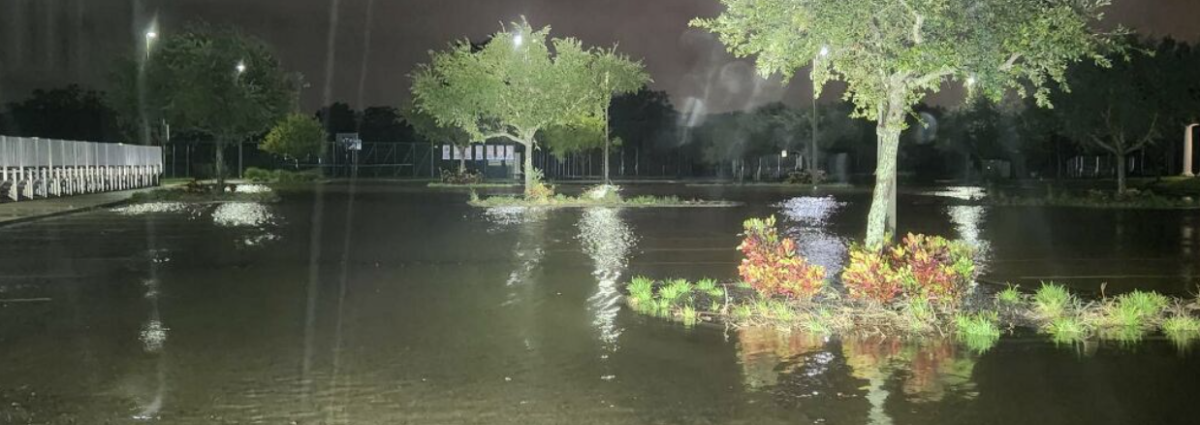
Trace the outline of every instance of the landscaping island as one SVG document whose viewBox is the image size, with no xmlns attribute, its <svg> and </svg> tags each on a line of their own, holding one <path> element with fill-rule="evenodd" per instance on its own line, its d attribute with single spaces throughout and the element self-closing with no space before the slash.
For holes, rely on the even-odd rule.
<svg viewBox="0 0 1200 425">
<path fill-rule="evenodd" d="M 955 336 L 972 349 L 983 352 L 993 346 L 1003 333 L 1027 328 L 1049 335 L 1057 343 L 1076 343 L 1095 338 L 1130 343 L 1158 330 L 1182 347 L 1200 337 L 1200 304 L 1197 300 L 1172 298 L 1152 292 L 1137 291 L 1096 300 L 1084 300 L 1057 284 L 1045 283 L 1033 294 L 1026 294 L 1011 286 L 992 294 L 977 287 L 972 248 L 966 243 L 910 234 L 894 245 L 872 248 L 852 247 L 848 264 L 841 274 L 838 288 L 827 279 L 825 270 L 797 255 L 793 239 L 778 236 L 773 218 L 747 220 L 741 250 L 745 256 L 738 270 L 743 281 L 723 284 L 707 278 L 694 283 L 681 279 L 656 280 L 637 276 L 626 286 L 628 304 L 640 313 L 678 320 L 688 326 L 708 322 L 734 327 L 761 327 L 850 336 L 920 337 Z"/>
<path fill-rule="evenodd" d="M 469 205 L 477 207 L 507 207 L 568 208 L 605 207 L 654 208 L 733 207 L 741 204 L 736 202 L 726 201 L 689 200 L 679 198 L 675 196 L 659 197 L 647 195 L 625 198 L 620 195 L 621 188 L 614 185 L 598 185 L 585 190 L 581 196 L 575 197 L 554 193 L 553 187 L 538 182 L 524 196 L 510 195 L 498 195 L 482 198 L 472 190 Z"/>
</svg>

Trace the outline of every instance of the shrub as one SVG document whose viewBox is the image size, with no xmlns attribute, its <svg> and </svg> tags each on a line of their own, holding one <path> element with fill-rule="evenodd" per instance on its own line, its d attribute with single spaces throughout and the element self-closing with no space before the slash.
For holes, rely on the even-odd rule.
<svg viewBox="0 0 1200 425">
<path fill-rule="evenodd" d="M 866 249 L 860 246 L 851 247 L 849 264 L 844 268 L 841 279 L 851 298 L 863 300 L 869 300 L 884 303 L 890 303 L 901 294 L 903 290 L 900 273 L 894 270 L 884 256 L 877 251 Z"/>
<path fill-rule="evenodd" d="M 545 184 L 543 180 L 543 174 L 540 170 L 534 169 L 531 176 L 532 184 L 526 188 L 526 192 L 525 195 L 527 200 L 543 202 L 547 202 L 555 197 L 554 187 L 550 185 Z"/>
<path fill-rule="evenodd" d="M 1034 303 L 1036 311 L 1043 317 L 1048 318 L 1055 318 L 1061 316 L 1070 307 L 1073 302 L 1074 297 L 1061 285 L 1050 282 L 1051 283 L 1043 283 L 1041 287 L 1034 295 Z"/>
<path fill-rule="evenodd" d="M 270 181 L 273 177 L 273 173 L 270 171 L 255 167 L 249 167 L 245 169 L 243 174 L 245 178 L 254 182 L 262 183 Z"/>
<path fill-rule="evenodd" d="M 932 302 L 944 304 L 957 304 L 969 289 L 975 277 L 975 269 L 972 249 L 966 243 L 949 241 L 941 237 L 909 234 L 898 245 L 876 248 L 852 247 L 850 262 L 843 271 L 842 280 L 852 298 L 889 303 L 902 295 L 906 298 L 920 297 Z"/>
<path fill-rule="evenodd" d="M 818 185 L 822 183 L 826 180 L 826 173 L 822 170 L 803 170 L 790 172 L 784 181 L 785 184 L 814 185 Z"/>
<path fill-rule="evenodd" d="M 600 202 L 613 203 L 618 203 L 622 201 L 619 193 L 620 191 L 620 186 L 602 184 L 591 187 L 584 191 L 581 197 L 588 200 Z"/>
<path fill-rule="evenodd" d="M 441 183 L 447 184 L 466 185 L 478 184 L 483 182 L 483 175 L 473 170 L 452 170 L 442 169 L 440 175 Z"/>
<path fill-rule="evenodd" d="M 766 219 L 749 219 L 744 224 L 744 239 L 738 248 L 745 255 L 738 268 L 741 278 L 761 295 L 766 296 L 781 295 L 806 301 L 811 299 L 825 286 L 825 268 L 810 264 L 803 258 L 797 255 L 794 239 L 779 236 L 775 226 L 775 218 L 772 216 Z"/>
<path fill-rule="evenodd" d="M 724 292 L 722 288 L 717 287 L 716 281 L 712 279 L 701 279 L 696 284 L 696 289 L 699 291 L 704 293 L 713 298 L 719 298 L 724 296 Z"/>
</svg>

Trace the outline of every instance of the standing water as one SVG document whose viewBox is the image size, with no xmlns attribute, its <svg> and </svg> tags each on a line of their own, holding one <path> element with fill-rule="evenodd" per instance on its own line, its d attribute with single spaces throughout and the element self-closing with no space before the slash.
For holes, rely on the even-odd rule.
<svg viewBox="0 0 1200 425">
<path fill-rule="evenodd" d="M 688 328 L 625 309 L 619 288 L 632 276 L 735 279 L 738 233 L 745 218 L 775 214 L 810 259 L 837 270 L 850 241 L 861 235 L 867 193 L 801 194 L 770 189 L 695 189 L 691 195 L 742 201 L 736 208 L 535 210 L 470 208 L 463 194 L 384 184 L 326 185 L 286 195 L 280 204 L 160 205 L 96 211 L 0 229 L 0 318 L 0 424 L 96 424 L 149 422 L 171 424 L 552 424 L 567 423 L 644 424 L 1058 424 L 1195 423 L 1200 411 L 1191 394 L 1200 388 L 1200 361 L 1190 348 L 1153 338 L 1137 345 L 1098 343 L 1059 345 L 1027 332 L 1005 337 L 993 349 L 979 354 L 951 340 L 904 340 L 881 335 L 854 339 L 701 326 Z M 973 191 L 953 188 L 902 194 L 900 228 L 973 240 L 982 249 L 985 282 L 1059 281 L 1085 292 L 1120 292 L 1138 288 L 1185 296 L 1200 283 L 1193 213 L 986 207 L 969 204 Z"/>
</svg>

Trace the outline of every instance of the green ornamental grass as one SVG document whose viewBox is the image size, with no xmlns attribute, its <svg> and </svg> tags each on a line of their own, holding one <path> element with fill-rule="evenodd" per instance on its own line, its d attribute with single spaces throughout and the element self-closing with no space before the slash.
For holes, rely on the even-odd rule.
<svg viewBox="0 0 1200 425">
<path fill-rule="evenodd" d="M 1064 314 L 1073 302 L 1073 297 L 1064 286 L 1058 284 L 1052 283 L 1043 283 L 1041 287 L 1034 295 L 1034 302 L 1036 310 L 1043 316 L 1050 318 L 1058 317 Z"/>
</svg>

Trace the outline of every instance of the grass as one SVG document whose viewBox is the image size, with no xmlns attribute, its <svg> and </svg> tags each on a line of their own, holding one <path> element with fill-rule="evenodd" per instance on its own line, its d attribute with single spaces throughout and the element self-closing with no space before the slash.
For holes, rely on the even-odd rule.
<svg viewBox="0 0 1200 425">
<path fill-rule="evenodd" d="M 1200 321 L 1194 317 L 1185 315 L 1175 315 L 1163 321 L 1162 328 L 1165 335 L 1181 349 L 1186 349 L 1191 343 L 1200 337 Z"/>
<path fill-rule="evenodd" d="M 973 314 L 960 314 L 955 316 L 956 336 L 973 350 L 982 353 L 993 347 L 1000 337 L 1001 332 L 997 324 L 997 319 L 994 313 L 977 313 Z"/>
<path fill-rule="evenodd" d="M 1116 297 L 1112 303 L 1106 303 L 1103 309 L 1105 313 L 1107 325 L 1128 328 L 1145 328 L 1159 320 L 1162 313 L 1170 302 L 1165 296 L 1152 292 L 1135 291 Z"/>
<path fill-rule="evenodd" d="M 695 324 L 699 321 L 699 316 L 697 311 L 691 306 L 687 305 L 681 309 L 681 317 L 683 322 L 685 326 L 691 326 Z"/>
<path fill-rule="evenodd" d="M 675 304 L 681 302 L 685 295 L 690 295 L 693 285 L 684 279 L 676 279 L 663 286 L 659 291 L 659 298 L 665 300 L 672 304 Z"/>
<path fill-rule="evenodd" d="M 642 305 L 649 305 L 653 300 L 653 281 L 643 276 L 636 276 L 627 287 L 631 295 L 637 304 Z"/>
<path fill-rule="evenodd" d="M 1074 296 L 1069 293 L 1064 286 L 1052 283 L 1043 283 L 1033 297 L 1036 311 L 1043 317 L 1049 319 L 1053 319 L 1062 316 L 1073 303 Z"/>
<path fill-rule="evenodd" d="M 1074 343 L 1082 341 L 1088 336 L 1088 330 L 1078 318 L 1065 316 L 1061 316 L 1052 320 L 1044 327 L 1044 331 L 1049 334 L 1056 343 Z"/>
<path fill-rule="evenodd" d="M 714 298 L 723 297 L 724 293 L 723 289 L 718 287 L 716 281 L 712 279 L 702 279 L 698 281 L 697 280 L 695 289 L 708 295 Z"/>
<path fill-rule="evenodd" d="M 996 294 L 996 300 L 1002 305 L 1008 305 L 1010 306 L 1018 304 L 1022 301 L 1022 295 L 1018 289 L 1018 286 L 1008 285 L 1005 289 Z"/>
</svg>

